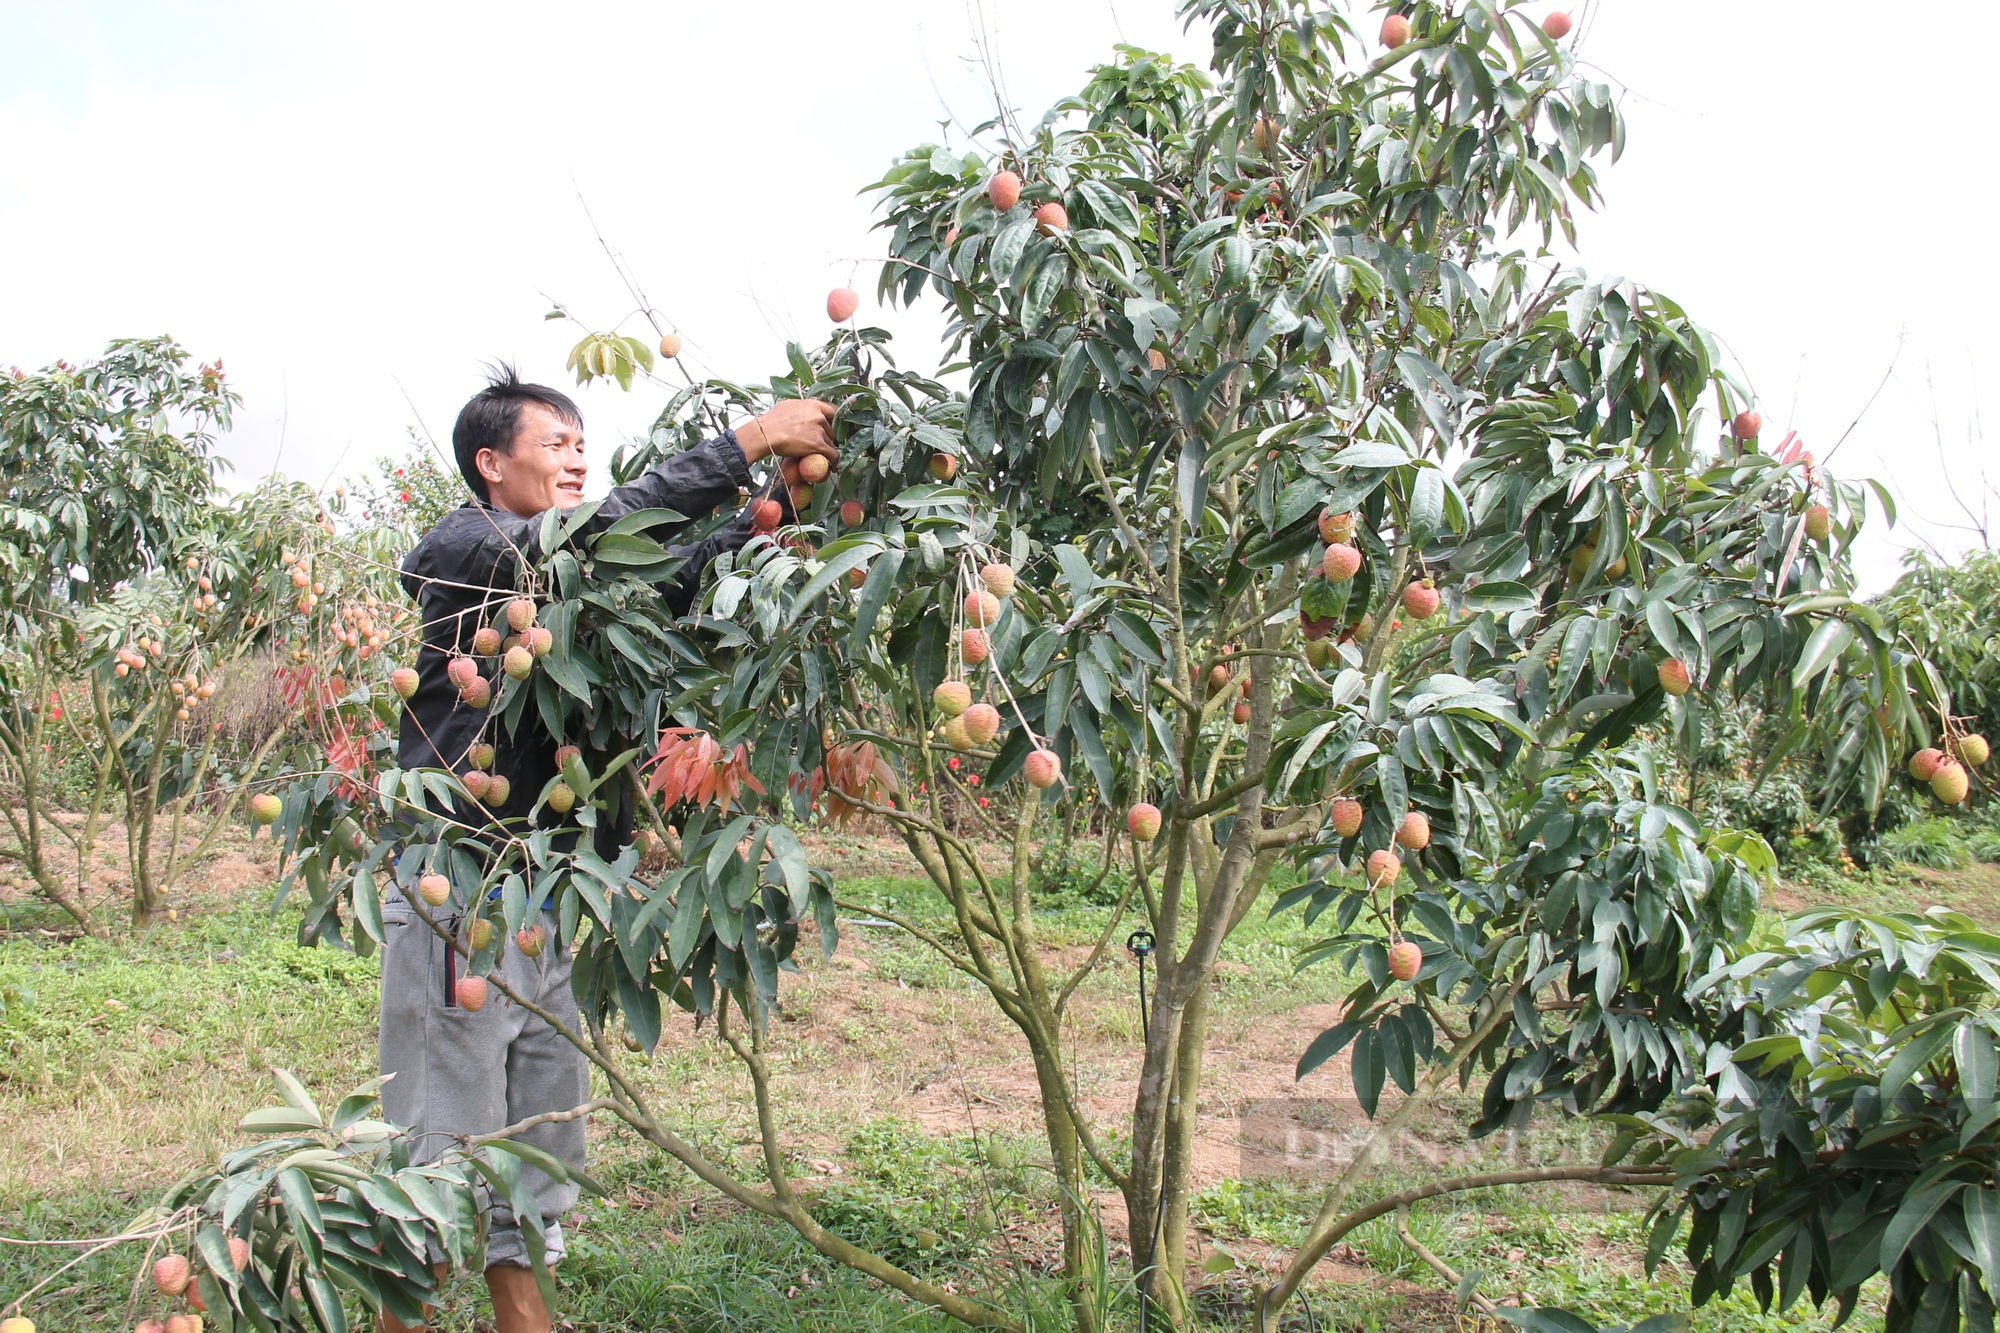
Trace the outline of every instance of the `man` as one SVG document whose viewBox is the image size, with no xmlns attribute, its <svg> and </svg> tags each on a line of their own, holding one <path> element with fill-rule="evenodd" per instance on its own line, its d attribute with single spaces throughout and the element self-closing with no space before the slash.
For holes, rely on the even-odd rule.
<svg viewBox="0 0 2000 1333">
<path fill-rule="evenodd" d="M 505 367 L 460 412 L 452 436 L 458 466 L 475 498 L 442 519 L 403 562 L 404 585 L 421 609 L 423 628 L 418 690 L 406 705 L 398 746 L 402 766 L 463 769 L 486 715 L 461 705 L 446 672 L 452 653 L 470 651 L 472 637 L 516 591 L 517 552 L 532 549 L 543 513 L 582 504 L 587 471 L 581 412 L 557 390 L 521 382 Z M 418 1156 L 437 1157 L 455 1134 L 486 1133 L 534 1115 L 570 1109 L 588 1100 L 589 1070 L 585 1057 L 547 1023 L 513 1004 L 489 1004 L 475 1012 L 457 1006 L 451 992 L 458 958 L 399 896 L 386 903 L 379 1047 L 385 1117 L 418 1135 Z M 749 466 L 771 455 L 838 457 L 830 434 L 831 404 L 796 399 L 665 462 L 641 478 L 611 492 L 588 524 L 593 530 L 639 509 L 665 508 L 692 518 L 707 514 L 750 482 Z M 486 1275 L 500 1333 L 544 1333 L 551 1326 L 513 1213 L 495 1202 L 486 1253 Z M 494 770 L 509 777 L 513 792 L 498 814 L 524 815 L 555 770 L 554 742 L 531 709 L 515 736 L 498 738 Z M 566 951 L 551 946 L 534 959 L 508 948 L 494 970 L 499 979 L 576 1030 L 579 1024 Z M 751 534 L 746 514 L 699 543 L 673 549 L 686 561 L 663 594 L 678 613 L 691 605 L 708 561 L 742 546 Z M 527 1167 L 523 1172 L 544 1220 L 551 1266 L 563 1255 L 559 1218 L 575 1204 L 578 1190 Z M 542 1124 L 521 1137 L 568 1164 L 584 1164 L 585 1122 Z"/>
</svg>

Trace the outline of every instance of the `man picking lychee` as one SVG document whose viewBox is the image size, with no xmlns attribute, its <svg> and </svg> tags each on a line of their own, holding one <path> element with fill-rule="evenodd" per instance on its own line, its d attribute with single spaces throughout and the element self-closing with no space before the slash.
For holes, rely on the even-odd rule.
<svg viewBox="0 0 2000 1333">
<path fill-rule="evenodd" d="M 558 390 L 522 382 L 504 367 L 463 407 L 452 434 L 456 460 L 473 498 L 432 528 L 403 563 L 403 585 L 422 610 L 423 642 L 399 737 L 399 763 L 480 775 L 483 804 L 494 816 L 525 815 L 558 768 L 557 743 L 530 709 L 513 736 L 494 736 L 474 682 L 456 680 L 480 636 L 496 636 L 495 620 L 516 620 L 518 552 L 533 549 L 543 513 L 582 504 L 587 473 L 582 415 Z M 398 895 L 385 904 L 379 1049 L 385 1117 L 412 1130 L 419 1159 L 438 1156 L 456 1135 L 486 1133 L 536 1115 L 573 1109 L 590 1096 L 586 1058 L 548 1023 L 511 1004 L 487 1004 L 484 985 L 460 976 L 456 953 Z M 595 531 L 634 511 L 663 508 L 693 518 L 708 514 L 751 482 L 750 466 L 767 457 L 837 461 L 831 430 L 832 404 L 794 399 L 664 463 L 606 497 L 584 529 Z M 541 1333 L 551 1327 L 514 1214 L 496 1201 L 486 1248 L 486 1273 L 499 1333 Z M 556 934 L 551 914 L 502 951 L 492 975 L 577 1030 L 580 1026 L 567 950 L 543 945 Z M 671 550 L 684 561 L 662 595 L 677 613 L 689 608 L 708 562 L 751 539 L 753 504 L 736 519 L 703 540 Z M 578 1188 L 525 1166 L 523 1172 L 544 1223 L 549 1265 L 564 1253 L 559 1219 L 575 1204 Z M 585 1121 L 538 1125 L 521 1139 L 580 1169 L 585 1157 Z M 455 927 L 477 885 L 455 885 L 439 874 L 420 885 L 432 917 Z M 597 830 L 597 852 L 612 860 L 632 833 L 629 807 Z M 385 1317 L 383 1328 L 398 1333 L 404 1326 Z"/>
</svg>

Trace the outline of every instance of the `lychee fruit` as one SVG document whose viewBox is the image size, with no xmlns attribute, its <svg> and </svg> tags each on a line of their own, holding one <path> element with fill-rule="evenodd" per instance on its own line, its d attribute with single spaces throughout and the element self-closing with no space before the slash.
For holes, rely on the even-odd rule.
<svg viewBox="0 0 2000 1333">
<path fill-rule="evenodd" d="M 966 665 L 976 665 L 986 660 L 990 652 L 990 639 L 983 629 L 967 629 L 962 632 L 960 638 L 960 658 Z"/>
<path fill-rule="evenodd" d="M 433 907 L 442 906 L 451 898 L 451 883 L 445 875 L 433 872 L 421 876 L 418 883 L 418 894 L 426 904 Z"/>
<path fill-rule="evenodd" d="M 803 512 L 811 506 L 813 495 L 811 487 L 802 482 L 788 488 L 793 508 L 797 512 Z"/>
<path fill-rule="evenodd" d="M 1324 668 L 1332 659 L 1332 649 L 1325 641 L 1322 631 L 1322 636 L 1309 639 L 1304 648 L 1304 655 L 1309 665 L 1316 669 Z"/>
<path fill-rule="evenodd" d="M 250 798 L 249 809 L 253 820 L 260 825 L 267 825 L 276 821 L 283 814 L 283 802 L 277 795 L 269 793 L 260 793 Z"/>
<path fill-rule="evenodd" d="M 677 334 L 667 333 L 662 335 L 659 344 L 659 352 L 662 358 L 669 360 L 677 359 L 682 349 L 682 339 Z"/>
<path fill-rule="evenodd" d="M 850 500 L 842 504 L 839 511 L 842 524 L 849 527 L 858 526 L 864 522 L 866 517 L 865 507 L 858 501 Z"/>
<path fill-rule="evenodd" d="M 154 1265 L 152 1277 L 156 1289 L 162 1294 L 169 1297 L 179 1296 L 187 1287 L 190 1277 L 190 1267 L 186 1256 L 172 1254 L 161 1258 Z"/>
<path fill-rule="evenodd" d="M 1955 805 L 1965 800 L 1969 790 L 1969 778 L 1965 768 L 1957 760 L 1946 758 L 1937 768 L 1930 779 L 1930 786 L 1935 797 L 1947 805 Z"/>
<path fill-rule="evenodd" d="M 460 700 L 469 707 L 478 710 L 487 708 L 491 701 L 491 684 L 483 678 L 475 677 L 472 683 L 460 691 Z"/>
<path fill-rule="evenodd" d="M 933 705 L 939 713 L 947 717 L 955 717 L 964 713 L 971 704 L 971 691 L 964 681 L 948 680 L 939 684 L 933 692 Z"/>
<path fill-rule="evenodd" d="M 858 308 L 860 298 L 854 290 L 845 286 L 836 288 L 829 292 L 826 302 L 826 312 L 830 321 L 838 324 L 847 322 L 855 313 Z"/>
<path fill-rule="evenodd" d="M 979 571 L 980 581 L 993 596 L 1004 599 L 1010 596 L 1016 585 L 1016 574 L 1010 565 L 998 562 L 985 564 Z"/>
<path fill-rule="evenodd" d="M 526 957 L 537 958 L 543 950 L 547 933 L 539 923 L 519 930 L 514 937 L 518 949 Z"/>
<path fill-rule="evenodd" d="M 392 690 L 398 697 L 407 700 L 413 697 L 419 686 L 420 680 L 419 673 L 414 669 L 406 666 L 397 668 L 390 673 L 389 682 Z"/>
<path fill-rule="evenodd" d="M 1658 679 L 1661 689 L 1667 694 L 1678 697 L 1688 693 L 1692 684 L 1689 671 L 1685 663 L 1677 658 L 1668 658 L 1660 663 L 1658 669 Z"/>
<path fill-rule="evenodd" d="M 1552 40 L 1560 40 L 1569 33 L 1572 27 L 1572 20 L 1565 11 L 1551 11 L 1545 18 L 1541 26 L 1545 34 Z"/>
<path fill-rule="evenodd" d="M 1165 352 L 1157 348 L 1149 348 L 1147 354 L 1149 368 L 1155 371 L 1161 371 L 1166 369 L 1168 365 L 1168 358 Z"/>
<path fill-rule="evenodd" d="M 470 657 L 459 656 L 453 658 L 447 668 L 448 678 L 454 687 L 462 690 L 478 678 L 478 666 Z"/>
<path fill-rule="evenodd" d="M 992 704 L 976 703 L 966 709 L 960 718 L 973 745 L 986 745 L 998 732 L 1001 722 L 1000 714 Z"/>
<path fill-rule="evenodd" d="M 509 626 L 515 633 L 523 633 L 535 622 L 537 609 L 533 600 L 523 597 L 511 600 L 506 607 L 506 619 Z"/>
<path fill-rule="evenodd" d="M 485 949 L 491 944 L 494 936 L 494 928 L 492 922 L 482 917 L 473 919 L 468 930 L 468 944 L 472 951 L 477 952 Z"/>
<path fill-rule="evenodd" d="M 1982 766 L 1990 756 L 1990 747 L 1988 741 L 1982 735 L 1969 734 L 1959 739 L 1956 746 L 1957 756 L 1964 764 L 1973 767 Z"/>
<path fill-rule="evenodd" d="M 501 637 L 499 631 L 491 626 L 482 626 L 475 632 L 472 642 L 472 650 L 475 656 L 488 657 L 497 654 L 501 646 Z"/>
<path fill-rule="evenodd" d="M 580 757 L 580 748 L 574 745 L 566 745 L 557 748 L 553 757 L 555 765 L 559 769 L 565 768 L 571 759 Z"/>
<path fill-rule="evenodd" d="M 1826 505 L 1816 504 L 1809 507 L 1805 512 L 1804 525 L 1805 534 L 1810 540 L 1822 542 L 1827 540 L 1831 532 L 1830 511 Z"/>
<path fill-rule="evenodd" d="M 939 729 L 940 736 L 951 749 L 962 752 L 970 749 L 973 743 L 967 731 L 963 715 L 948 719 Z"/>
<path fill-rule="evenodd" d="M 484 1006 L 487 999 L 487 980 L 482 976 L 466 976 L 458 979 L 454 988 L 455 999 L 459 1007 L 471 1012 L 479 1012 Z"/>
<path fill-rule="evenodd" d="M 1161 826 L 1161 813 L 1157 807 L 1149 803 L 1140 802 L 1130 807 L 1127 817 L 1128 830 L 1135 841 L 1150 843 L 1157 837 Z"/>
<path fill-rule="evenodd" d="M 522 636 L 522 643 L 537 660 L 547 655 L 553 649 L 553 635 L 551 630 L 544 626 L 536 625 L 529 628 Z"/>
<path fill-rule="evenodd" d="M 1731 424 L 1732 434 L 1736 440 L 1745 441 L 1757 438 L 1761 431 L 1762 421 L 1761 414 L 1754 410 L 1746 408 L 1735 415 Z"/>
<path fill-rule="evenodd" d="M 955 476 L 958 469 L 958 461 L 955 456 L 944 452 L 935 452 L 932 457 L 929 466 L 930 475 L 939 483 L 949 483 Z"/>
<path fill-rule="evenodd" d="M 751 526 L 754 533 L 768 533 L 774 531 L 782 520 L 783 513 L 781 505 L 775 500 L 767 498 L 756 502 L 751 509 Z"/>
<path fill-rule="evenodd" d="M 1045 749 L 1035 749 L 1026 759 L 1023 766 L 1023 774 L 1030 785 L 1038 789 L 1046 789 L 1060 781 L 1062 767 L 1057 754 Z"/>
<path fill-rule="evenodd" d="M 1260 113 L 1253 123 L 1251 133 L 1253 142 L 1258 151 L 1269 154 L 1279 141 L 1279 126 L 1266 115 Z"/>
<path fill-rule="evenodd" d="M 505 805 L 511 794 L 511 781 L 503 775 L 493 775 L 490 780 L 489 787 L 485 803 L 490 807 L 496 809 Z"/>
<path fill-rule="evenodd" d="M 1392 945 L 1388 952 L 1389 973 L 1397 980 L 1407 982 L 1413 980 L 1421 970 L 1423 959 L 1421 947 L 1413 942 L 1405 940 Z"/>
<path fill-rule="evenodd" d="M 1407 613 L 1415 620 L 1427 619 L 1436 613 L 1439 608 L 1441 598 L 1433 580 L 1427 578 L 1419 582 L 1406 585 L 1402 598 Z"/>
<path fill-rule="evenodd" d="M 251 1255 L 249 1243 L 240 1236 L 229 1236 L 228 1247 L 233 1267 L 239 1272 L 243 1271 L 248 1265 Z"/>
<path fill-rule="evenodd" d="M 547 799 L 547 806 L 558 814 L 566 814 L 573 808 L 576 798 L 574 790 L 565 783 L 559 782 L 550 789 Z"/>
<path fill-rule="evenodd" d="M 494 746 L 483 742 L 476 742 L 467 748 L 467 761 L 471 768 L 479 770 L 491 770 L 497 756 Z"/>
<path fill-rule="evenodd" d="M 503 661 L 503 670 L 508 677 L 515 680 L 524 680 L 531 674 L 534 664 L 534 655 L 524 646 L 517 645 L 506 652 Z"/>
<path fill-rule="evenodd" d="M 1336 512 L 1329 508 L 1323 511 L 1319 520 L 1319 530 L 1322 540 L 1330 544 L 1345 543 L 1352 537 L 1356 528 L 1357 516 L 1351 511 Z"/>
<path fill-rule="evenodd" d="M 1034 213 L 1037 230 L 1041 235 L 1050 236 L 1069 230 L 1069 222 L 1065 208 L 1060 202 L 1049 201 L 1039 206 Z"/>
<path fill-rule="evenodd" d="M 1390 14 L 1385 18 L 1380 31 L 1380 39 L 1383 45 L 1392 50 L 1398 48 L 1409 40 L 1412 30 L 1410 19 L 1403 14 Z"/>
<path fill-rule="evenodd" d="M 1232 707 L 1232 721 L 1239 726 L 1249 723 L 1251 713 L 1250 705 L 1246 703 L 1240 702 Z"/>
<path fill-rule="evenodd" d="M 170 1316 L 162 1327 L 164 1333 L 202 1333 L 203 1321 L 198 1314 L 181 1313 Z"/>
<path fill-rule="evenodd" d="M 490 790 L 492 779 L 489 774 L 475 769 L 464 774 L 461 779 L 462 784 L 475 801 L 484 802 Z"/>
<path fill-rule="evenodd" d="M 1410 811 L 1405 816 L 1395 836 L 1395 842 L 1409 850 L 1420 850 L 1428 846 L 1431 839 L 1431 829 L 1427 816 L 1418 811 Z"/>
<path fill-rule="evenodd" d="M 1946 758 L 1944 753 L 1934 748 L 1924 748 L 1914 753 L 1909 760 L 1907 768 L 1910 777 L 1917 781 L 1928 782 Z"/>
<path fill-rule="evenodd" d="M 1022 183 L 1020 176 L 1011 170 L 999 171 L 989 180 L 987 190 L 990 202 L 997 211 L 1005 212 L 1017 205 L 1021 193 Z"/>
<path fill-rule="evenodd" d="M 1400 858 L 1392 850 L 1382 849 L 1371 853 L 1367 861 L 1367 870 L 1368 880 L 1371 886 L 1393 884 L 1400 876 L 1402 865 Z"/>
<path fill-rule="evenodd" d="M 980 628 L 990 626 L 996 622 L 1000 614 L 1000 602 L 992 593 L 980 589 L 967 595 L 964 602 L 964 613 L 967 624 Z"/>
<path fill-rule="evenodd" d="M 798 473 L 802 482 L 809 485 L 817 485 L 825 480 L 830 470 L 830 463 L 823 455 L 811 454 L 800 459 Z"/>
<path fill-rule="evenodd" d="M 1227 688 L 1233 678 L 1230 669 L 1227 665 L 1218 663 L 1210 669 L 1208 676 L 1208 690 L 1211 695 Z"/>
<path fill-rule="evenodd" d="M 166 1333 L 166 1325 L 157 1319 L 147 1319 L 134 1326 L 133 1333 Z"/>
<path fill-rule="evenodd" d="M 1328 582 L 1345 583 L 1354 577 L 1361 564 L 1361 554 L 1354 546 L 1342 543 L 1328 545 L 1322 561 L 1322 571 Z"/>
<path fill-rule="evenodd" d="M 1358 834 L 1362 826 L 1364 815 L 1364 808 L 1361 802 L 1350 797 L 1339 797 L 1332 803 L 1331 820 L 1337 833 L 1344 838 L 1351 838 Z"/>
</svg>

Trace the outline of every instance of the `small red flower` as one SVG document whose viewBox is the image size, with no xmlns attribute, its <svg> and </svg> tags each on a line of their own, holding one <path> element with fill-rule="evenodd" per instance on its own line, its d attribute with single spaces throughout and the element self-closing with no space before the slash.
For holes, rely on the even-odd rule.
<svg viewBox="0 0 2000 1333">
<path fill-rule="evenodd" d="M 395 469 L 395 476 L 399 478 L 405 476 L 405 470 L 401 468 Z"/>
<path fill-rule="evenodd" d="M 402 491 L 399 496 L 401 502 L 408 503 L 411 501 L 411 494 L 406 491 Z"/>
<path fill-rule="evenodd" d="M 990 803 L 988 798 L 980 797 L 978 801 L 979 806 L 983 808 L 987 807 Z"/>
<path fill-rule="evenodd" d="M 955 771 L 960 767 L 960 759 L 953 758 L 948 761 L 948 768 Z"/>
<path fill-rule="evenodd" d="M 967 783 L 971 786 L 975 786 L 979 785 L 980 779 L 977 774 L 972 774 L 967 777 Z"/>
</svg>

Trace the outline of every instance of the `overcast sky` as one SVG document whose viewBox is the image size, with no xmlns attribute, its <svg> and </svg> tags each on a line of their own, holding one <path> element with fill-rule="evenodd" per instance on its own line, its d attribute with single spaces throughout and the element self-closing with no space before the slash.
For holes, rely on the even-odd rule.
<svg viewBox="0 0 2000 1333">
<path fill-rule="evenodd" d="M 647 332 L 595 241 L 580 198 L 659 308 L 684 334 L 697 369 L 752 380 L 778 369 L 784 340 L 824 336 L 824 292 L 849 280 L 919 364 L 937 326 L 931 318 L 876 311 L 870 201 L 859 193 L 901 148 L 985 117 L 993 102 L 974 49 L 982 28 L 993 43 L 1013 105 L 1035 116 L 1122 39 L 1206 63 L 1206 34 L 1182 34 L 1167 0 L 899 0 L 706 6 L 599 0 L 589 5 L 357 3 L 328 7 L 207 0 L 0 0 L 0 365 L 90 356 L 113 336 L 170 332 L 203 358 L 222 356 L 246 404 L 223 448 L 241 479 L 277 468 L 314 482 L 364 469 L 420 423 L 442 440 L 486 359 L 511 358 L 530 376 L 559 383 L 576 328 L 541 320 L 555 298 L 595 325 Z M 1993 266 L 1980 258 L 1995 188 L 1981 54 L 2000 33 L 1993 5 L 1947 0 L 1923 8 L 1922 31 L 1885 25 L 1882 5 L 1818 0 L 1612 0 L 1579 8 L 1581 57 L 1623 90 L 1631 130 L 1624 160 L 1604 167 L 1607 208 L 1582 223 L 1578 263 L 1660 288 L 1721 337 L 1760 396 L 1771 439 L 1794 427 L 1822 457 L 1861 415 L 1833 463 L 1837 473 L 1883 478 L 1904 504 L 1903 526 L 1871 539 L 1861 554 L 1871 585 L 1892 578 L 1901 548 L 1925 539 L 1952 553 L 1971 543 L 1945 479 L 1975 502 L 1988 461 L 1978 417 L 1996 348 Z M 658 410 L 658 397 L 593 386 L 581 395 L 597 460 Z"/>
</svg>

